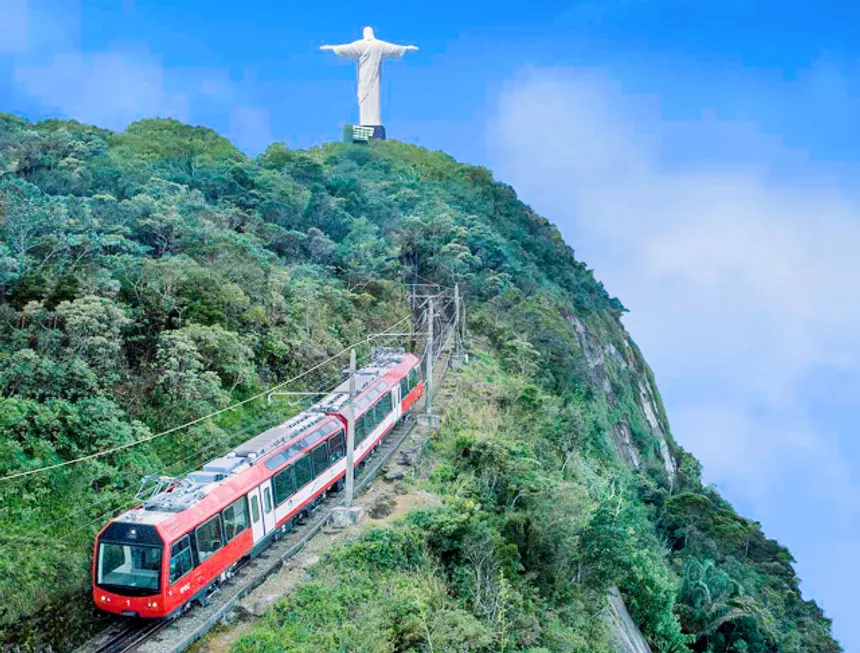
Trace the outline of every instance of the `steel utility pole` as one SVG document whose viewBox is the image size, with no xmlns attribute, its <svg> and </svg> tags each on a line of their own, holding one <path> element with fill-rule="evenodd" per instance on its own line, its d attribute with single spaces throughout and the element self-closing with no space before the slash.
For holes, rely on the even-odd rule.
<svg viewBox="0 0 860 653">
<path fill-rule="evenodd" d="M 346 443 L 347 447 L 346 456 L 346 489 L 345 506 L 348 508 L 352 506 L 353 495 L 354 491 L 354 460 L 355 406 L 354 402 L 356 391 L 356 353 L 354 347 L 350 352 L 349 404 L 349 408 L 347 412 L 347 432 Z"/>
<path fill-rule="evenodd" d="M 415 328 L 416 330 L 416 286 L 414 283 L 411 287 L 411 299 L 410 322 L 410 330 L 409 351 L 415 351 L 416 345 Z"/>
<path fill-rule="evenodd" d="M 460 300 L 459 285 L 455 283 L 454 290 L 454 294 L 455 320 L 454 324 L 455 344 L 455 350 L 457 358 L 462 357 L 462 341 L 460 323 L 461 318 L 460 309 Z"/>
<path fill-rule="evenodd" d="M 432 297 L 428 301 L 428 329 L 426 353 L 425 368 L 425 389 L 426 393 L 425 408 L 425 412 L 428 416 L 432 414 L 432 385 L 434 338 L 434 303 Z"/>
</svg>

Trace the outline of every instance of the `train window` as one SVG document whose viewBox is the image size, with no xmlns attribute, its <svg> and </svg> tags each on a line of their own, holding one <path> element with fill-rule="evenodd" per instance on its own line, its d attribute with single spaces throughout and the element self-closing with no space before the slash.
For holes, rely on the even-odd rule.
<svg viewBox="0 0 860 653">
<path fill-rule="evenodd" d="M 341 458 L 345 456 L 345 446 L 344 433 L 340 432 L 330 438 L 329 442 L 330 462 L 333 463 Z"/>
<path fill-rule="evenodd" d="M 324 442 L 312 451 L 312 456 L 315 475 L 318 476 L 328 468 L 329 464 L 328 444 Z"/>
<path fill-rule="evenodd" d="M 285 463 L 287 459 L 287 452 L 281 452 L 271 458 L 265 462 L 265 466 L 270 470 L 275 470 Z"/>
<path fill-rule="evenodd" d="M 324 436 L 323 429 L 320 428 L 315 430 L 304 438 L 303 438 L 302 442 L 304 443 L 305 447 L 309 447 L 317 442 Z"/>
<path fill-rule="evenodd" d="M 275 504 L 279 506 L 295 493 L 295 483 L 293 467 L 289 467 L 273 477 L 273 481 Z"/>
<path fill-rule="evenodd" d="M 401 399 L 405 398 L 409 392 L 410 389 L 408 385 L 408 381 L 407 377 L 402 378 L 400 381 Z"/>
<path fill-rule="evenodd" d="M 99 546 L 99 560 L 97 580 L 98 584 L 158 590 L 162 555 L 162 551 L 160 547 L 101 542 Z"/>
<path fill-rule="evenodd" d="M 215 516 L 197 528 L 195 532 L 198 556 L 199 561 L 202 562 L 209 558 L 221 548 L 223 544 L 222 535 L 222 522 L 220 514 Z"/>
<path fill-rule="evenodd" d="M 296 485 L 297 489 L 303 487 L 312 480 L 313 476 L 311 464 L 311 458 L 308 456 L 304 456 L 297 460 L 294 466 Z"/>
<path fill-rule="evenodd" d="M 259 503 L 258 496 L 254 495 L 251 499 L 251 504 L 252 522 L 255 523 L 259 522 L 260 518 Z"/>
<path fill-rule="evenodd" d="M 367 421 L 365 416 L 358 419 L 355 426 L 354 443 L 357 444 L 361 442 L 366 437 L 367 433 L 366 434 Z"/>
<path fill-rule="evenodd" d="M 246 498 L 242 498 L 230 505 L 223 511 L 223 515 L 226 538 L 228 542 L 232 540 L 239 534 L 249 527 Z"/>
<path fill-rule="evenodd" d="M 375 407 L 371 406 L 365 415 L 366 425 L 366 432 L 365 437 L 369 436 L 375 428 L 375 421 L 374 408 Z"/>
<path fill-rule="evenodd" d="M 190 537 L 186 535 L 172 545 L 171 549 L 170 568 L 170 584 L 173 584 L 187 573 L 193 568 L 192 552 L 191 548 Z"/>
<path fill-rule="evenodd" d="M 264 491 L 264 513 L 268 513 L 272 510 L 272 506 L 271 493 L 268 487 Z"/>
<path fill-rule="evenodd" d="M 419 380 L 419 372 L 417 367 L 411 369 L 408 376 L 410 389 L 414 388 L 418 384 Z"/>
</svg>

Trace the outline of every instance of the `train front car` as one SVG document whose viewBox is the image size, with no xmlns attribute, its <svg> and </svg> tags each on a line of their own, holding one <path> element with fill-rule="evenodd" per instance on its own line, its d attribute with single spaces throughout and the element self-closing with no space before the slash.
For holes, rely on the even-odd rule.
<svg viewBox="0 0 860 653">
<path fill-rule="evenodd" d="M 151 524 L 123 521 L 124 516 L 112 521 L 98 534 L 94 549 L 93 572 L 93 598 L 98 608 L 114 614 L 138 617 L 164 617 L 164 602 L 162 596 L 163 581 L 166 571 L 165 543 L 155 527 Z"/>
</svg>

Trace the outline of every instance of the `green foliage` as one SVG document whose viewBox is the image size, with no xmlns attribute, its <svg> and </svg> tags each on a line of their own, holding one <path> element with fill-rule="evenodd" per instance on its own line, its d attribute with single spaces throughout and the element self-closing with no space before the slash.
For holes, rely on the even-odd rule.
<svg viewBox="0 0 860 653">
<path fill-rule="evenodd" d="M 678 597 L 678 613 L 685 630 L 693 636 L 695 650 L 710 651 L 825 651 L 834 653 L 842 649 L 827 634 L 831 625 L 814 603 L 802 600 L 790 553 L 777 543 L 765 537 L 758 524 L 742 518 L 712 489 L 699 487 L 694 491 L 681 492 L 665 501 L 660 509 L 658 526 L 674 550 L 675 566 L 682 572 L 684 581 Z"/>
<path fill-rule="evenodd" d="M 405 526 L 372 532 L 325 562 L 315 580 L 288 599 L 238 645 L 239 650 L 351 650 L 600 651 L 606 590 L 616 584 L 656 651 L 678 651 L 691 636 L 693 651 L 836 651 L 828 621 L 815 604 L 801 599 L 789 554 L 702 484 L 697 461 L 669 440 L 679 471 L 671 488 L 638 396 L 641 383 L 655 387 L 650 371 L 618 319 L 625 309 L 575 256 L 554 226 L 524 205 L 486 169 L 459 164 L 446 155 L 391 141 L 361 145 L 330 144 L 300 153 L 275 144 L 253 161 L 213 131 L 168 120 L 141 120 L 118 134 L 68 121 L 31 122 L 0 113 L 0 475 L 8 475 L 129 444 L 296 375 L 409 312 L 405 283 L 420 278 L 461 286 L 471 333 L 485 347 L 434 446 L 433 488 L 446 499 L 442 509 L 413 514 Z M 0 484 L 0 618 L 0 628 L 22 623 L 7 635 L 28 650 L 71 645 L 38 633 L 75 630 L 42 622 L 50 605 L 86 605 L 90 542 L 104 521 L 130 503 L 141 474 L 184 472 L 298 409 L 279 412 L 251 403 L 184 431 L 78 465 Z M 642 474 L 631 474 L 616 454 L 618 424 L 628 425 L 642 463 Z M 302 380 L 308 389 L 332 382 L 336 364 Z M 660 397 L 654 396 L 656 417 L 669 429 Z"/>
<path fill-rule="evenodd" d="M 356 567 L 365 567 L 379 571 L 409 571 L 418 568 L 423 561 L 424 543 L 418 532 L 404 529 L 376 529 L 365 532 L 359 540 L 346 549 L 342 549 L 330 557 L 332 565 L 347 572 Z"/>
</svg>

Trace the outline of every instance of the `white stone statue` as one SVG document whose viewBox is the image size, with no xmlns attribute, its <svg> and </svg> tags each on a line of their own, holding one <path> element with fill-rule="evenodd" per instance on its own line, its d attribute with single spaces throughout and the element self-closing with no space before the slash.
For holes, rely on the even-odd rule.
<svg viewBox="0 0 860 653">
<path fill-rule="evenodd" d="M 360 126 L 381 126 L 380 103 L 380 83 L 382 62 L 389 59 L 400 58 L 405 52 L 418 50 L 417 46 L 402 46 L 389 43 L 375 38 L 372 28 L 365 26 L 362 39 L 348 44 L 335 46 L 327 45 L 321 46 L 320 50 L 330 50 L 340 57 L 358 61 L 358 97 L 360 112 Z"/>
</svg>

